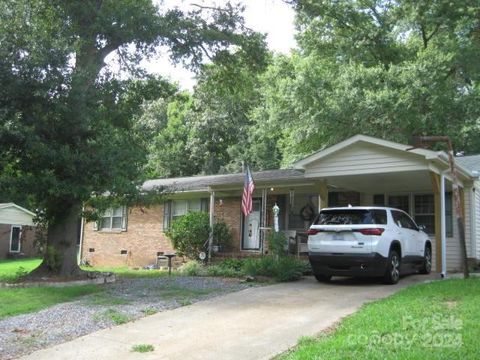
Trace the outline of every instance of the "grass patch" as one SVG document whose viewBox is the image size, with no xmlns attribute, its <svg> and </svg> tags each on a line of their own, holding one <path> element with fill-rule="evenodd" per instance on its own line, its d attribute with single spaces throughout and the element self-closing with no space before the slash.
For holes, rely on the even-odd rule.
<svg viewBox="0 0 480 360">
<path fill-rule="evenodd" d="M 150 352 L 154 351 L 154 346 L 149 344 L 137 344 L 139 345 L 134 345 L 131 350 L 132 352 L 136 352 L 143 353 Z"/>
<path fill-rule="evenodd" d="M 43 259 L 33 258 L 35 259 L 24 259 L 4 260 L 0 260 L 0 282 L 13 282 L 17 280 L 22 276 L 27 274 L 39 266 Z M 168 270 L 149 270 L 141 269 L 135 270 L 125 266 L 121 267 L 87 267 L 80 267 L 86 271 L 111 272 L 116 274 L 117 276 L 127 278 L 154 278 L 168 275 Z"/>
<path fill-rule="evenodd" d="M 280 356 L 281 360 L 308 359 L 344 359 L 348 358 L 363 359 L 468 359 L 480 358 L 480 348 L 477 343 L 480 338 L 480 279 L 474 278 L 466 280 L 446 280 L 412 286 L 388 298 L 365 305 L 360 311 L 344 319 L 333 333 L 322 334 L 317 338 L 302 338 L 297 348 Z"/>
<path fill-rule="evenodd" d="M 42 259 L 33 258 L 35 259 L 28 259 L 6 260 L 0 260 L 0 282 L 13 282 L 18 280 L 22 276 L 27 274 L 40 265 Z"/>
<path fill-rule="evenodd" d="M 102 291 L 101 288 L 94 285 L 87 285 L 83 286 L 76 286 L 59 288 L 49 287 L 19 288 L 0 288 L 0 319 L 9 316 L 17 315 L 36 311 L 60 303 L 74 300 L 81 296 Z"/>
<path fill-rule="evenodd" d="M 125 324 L 131 320 L 131 318 L 127 315 L 117 310 L 113 309 L 107 309 L 106 311 L 102 313 L 100 317 L 103 318 L 111 320 L 111 321 L 117 325 Z"/>
<path fill-rule="evenodd" d="M 156 314 L 158 311 L 157 309 L 153 308 L 146 308 L 141 311 L 147 316 Z"/>
</svg>

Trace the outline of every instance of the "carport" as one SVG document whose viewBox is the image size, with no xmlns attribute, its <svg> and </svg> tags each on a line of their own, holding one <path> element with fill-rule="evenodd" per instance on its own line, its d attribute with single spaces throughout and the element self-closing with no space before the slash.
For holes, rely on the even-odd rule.
<svg viewBox="0 0 480 360">
<path fill-rule="evenodd" d="M 418 224 L 425 226 L 433 241 L 434 271 L 461 270 L 461 253 L 458 238 L 458 228 L 453 220 L 455 216 L 451 199 L 452 181 L 449 169 L 448 159 L 445 153 L 421 149 L 413 149 L 409 146 L 362 135 L 358 135 L 312 155 L 295 163 L 293 168 L 304 169 L 305 180 L 314 180 L 318 182 L 320 208 L 327 206 L 364 205 L 390 206 L 403 209 L 412 216 Z M 474 178 L 468 170 L 457 165 L 465 218 L 467 253 L 470 257 L 475 257 L 476 231 L 475 233 L 476 211 L 469 211 L 474 203 Z M 344 196 L 349 193 L 357 196 Z"/>
</svg>

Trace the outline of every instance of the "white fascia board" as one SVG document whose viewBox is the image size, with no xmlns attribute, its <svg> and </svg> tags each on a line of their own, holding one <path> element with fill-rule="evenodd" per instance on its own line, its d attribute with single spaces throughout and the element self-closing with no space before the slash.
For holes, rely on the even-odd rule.
<svg viewBox="0 0 480 360">
<path fill-rule="evenodd" d="M 436 153 L 430 150 L 417 148 L 413 148 L 409 145 L 401 144 L 386 140 L 359 134 L 361 135 L 356 135 L 348 139 L 310 155 L 292 164 L 292 168 L 297 168 L 304 169 L 308 164 L 321 159 L 329 155 L 345 148 L 358 142 L 362 142 L 404 152 L 406 152 L 421 156 L 425 158 L 429 157 L 436 158 Z"/>
</svg>

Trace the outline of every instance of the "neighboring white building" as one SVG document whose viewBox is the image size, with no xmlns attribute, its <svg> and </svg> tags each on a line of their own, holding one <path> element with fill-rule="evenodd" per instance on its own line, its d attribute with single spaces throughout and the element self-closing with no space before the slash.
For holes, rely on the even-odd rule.
<svg viewBox="0 0 480 360">
<path fill-rule="evenodd" d="M 33 256 L 37 255 L 34 245 L 35 237 L 35 226 L 33 221 L 35 214 L 28 210 L 13 203 L 0 203 L 0 260 L 8 257 L 29 256 Z"/>
</svg>

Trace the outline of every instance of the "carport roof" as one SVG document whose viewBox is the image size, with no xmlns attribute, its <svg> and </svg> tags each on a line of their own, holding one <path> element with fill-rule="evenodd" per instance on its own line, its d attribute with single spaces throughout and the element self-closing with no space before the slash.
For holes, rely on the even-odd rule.
<svg viewBox="0 0 480 360">
<path fill-rule="evenodd" d="M 144 183 L 142 187 L 143 191 L 149 191 L 163 188 L 169 191 L 195 191 L 206 190 L 210 187 L 230 185 L 235 186 L 240 186 L 244 184 L 245 173 L 235 173 L 233 174 L 210 175 L 159 179 L 149 180 Z M 269 170 L 251 173 L 255 183 L 268 183 L 272 181 L 279 182 L 286 182 L 304 179 L 304 171 L 296 169 L 279 169 L 277 170 Z"/>
</svg>

